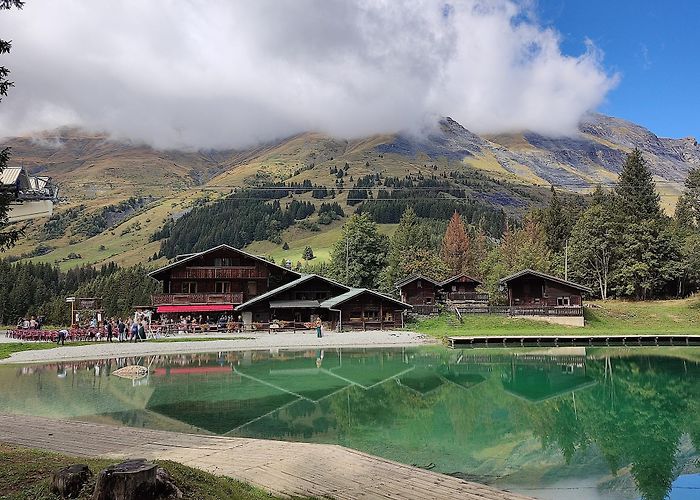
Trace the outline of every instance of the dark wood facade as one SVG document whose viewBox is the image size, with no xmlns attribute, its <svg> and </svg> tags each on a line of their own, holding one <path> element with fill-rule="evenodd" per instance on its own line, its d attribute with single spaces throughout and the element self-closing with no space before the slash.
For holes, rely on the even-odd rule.
<svg viewBox="0 0 700 500">
<path fill-rule="evenodd" d="M 511 308 L 575 308 L 580 309 L 582 315 L 582 294 L 592 292 L 589 288 L 566 280 L 535 271 L 527 269 L 501 280 L 501 284 L 507 288 L 508 304 Z"/>
<path fill-rule="evenodd" d="M 377 330 L 400 327 L 403 323 L 403 312 L 411 306 L 392 298 L 371 290 L 351 288 L 323 277 L 315 275 L 306 275 L 297 279 L 237 307 L 235 313 L 240 314 L 246 327 L 254 329 L 309 329 L 319 317 L 326 329 Z"/>
<path fill-rule="evenodd" d="M 201 304 L 203 310 L 215 310 L 209 306 L 224 305 L 234 306 L 245 302 L 285 283 L 297 278 L 299 274 L 271 263 L 263 259 L 226 245 L 222 245 L 212 249 L 183 258 L 148 275 L 162 283 L 162 293 L 152 295 L 152 305 L 157 308 L 161 306 L 189 306 L 182 310 L 193 312 Z M 162 310 L 175 308 L 161 307 Z"/>
<path fill-rule="evenodd" d="M 436 281 L 421 275 L 414 275 L 400 281 L 396 285 L 399 290 L 401 299 L 404 302 L 411 305 L 435 305 L 438 300 L 438 293 L 441 285 Z"/>
</svg>

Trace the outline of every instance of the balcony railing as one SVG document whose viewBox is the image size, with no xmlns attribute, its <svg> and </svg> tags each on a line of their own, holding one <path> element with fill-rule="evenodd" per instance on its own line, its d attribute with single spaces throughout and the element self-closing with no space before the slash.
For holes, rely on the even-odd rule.
<svg viewBox="0 0 700 500">
<path fill-rule="evenodd" d="M 450 292 L 447 294 L 447 298 L 452 301 L 463 301 L 484 302 L 488 302 L 489 298 L 489 293 L 463 292 Z"/>
<path fill-rule="evenodd" d="M 490 306 L 488 311 L 492 314 L 501 314 L 513 316 L 583 316 L 583 307 L 579 306 Z"/>
<path fill-rule="evenodd" d="M 240 292 L 236 293 L 195 293 L 187 294 L 183 293 L 177 294 L 155 294 L 151 296 L 152 300 L 152 305 L 176 305 L 199 304 L 239 304 L 243 303 L 243 293 Z"/>
<path fill-rule="evenodd" d="M 267 274 L 263 271 L 259 270 L 254 267 L 188 267 L 190 268 L 176 269 L 171 272 L 171 279 L 234 279 L 241 278 L 246 279 L 267 278 Z"/>
</svg>

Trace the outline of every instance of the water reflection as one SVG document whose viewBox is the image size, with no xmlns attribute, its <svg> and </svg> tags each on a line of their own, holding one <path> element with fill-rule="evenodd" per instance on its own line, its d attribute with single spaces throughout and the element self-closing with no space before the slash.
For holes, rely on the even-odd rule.
<svg viewBox="0 0 700 500">
<path fill-rule="evenodd" d="M 638 351 L 568 349 L 553 352 L 425 349 L 358 350 L 256 351 L 164 356 L 0 368 L 0 406 L 6 411 L 202 433 L 337 443 L 403 462 L 420 465 L 434 464 L 437 470 L 503 486 L 546 498 L 643 498 L 653 500 L 682 497 L 687 479 L 700 472 L 698 449 L 700 445 L 700 366 L 697 361 L 662 355 L 670 350 Z M 148 376 L 138 380 L 118 379 L 111 372 L 132 363 L 150 367 Z M 691 350 L 674 352 L 690 358 L 699 354 Z"/>
</svg>

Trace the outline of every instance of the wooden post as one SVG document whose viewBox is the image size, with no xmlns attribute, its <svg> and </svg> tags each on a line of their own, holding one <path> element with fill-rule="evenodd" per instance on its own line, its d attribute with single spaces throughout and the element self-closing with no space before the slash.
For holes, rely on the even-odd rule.
<svg viewBox="0 0 700 500">
<path fill-rule="evenodd" d="M 380 330 L 383 330 L 384 319 L 383 312 L 383 303 L 380 299 Z"/>
</svg>

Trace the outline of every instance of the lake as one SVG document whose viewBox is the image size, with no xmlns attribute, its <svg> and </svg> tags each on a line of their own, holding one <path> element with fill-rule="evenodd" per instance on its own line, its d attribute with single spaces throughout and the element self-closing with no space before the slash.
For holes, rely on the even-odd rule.
<svg viewBox="0 0 700 500">
<path fill-rule="evenodd" d="M 432 346 L 415 348 L 252 351 L 163 356 L 0 367 L 0 411 L 187 432 L 340 444 L 376 455 L 547 499 L 687 499 L 700 497 L 700 349 L 685 348 L 602 349 L 571 348 L 554 350 L 450 349 Z M 140 364 L 151 368 L 147 377 L 134 380 L 113 376 L 115 369 L 128 364 Z"/>
</svg>

